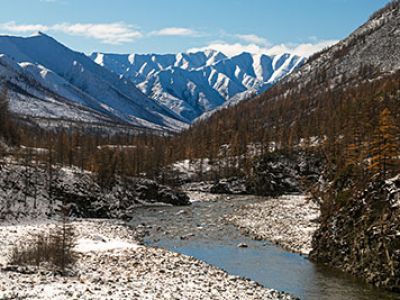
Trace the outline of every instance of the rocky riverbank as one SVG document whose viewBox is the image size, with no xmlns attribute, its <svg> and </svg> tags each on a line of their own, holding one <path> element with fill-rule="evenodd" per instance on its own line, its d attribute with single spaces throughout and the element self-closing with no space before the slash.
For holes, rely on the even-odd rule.
<svg viewBox="0 0 400 300">
<path fill-rule="evenodd" d="M 324 210 L 321 216 L 321 226 L 314 235 L 313 248 L 310 258 L 313 260 L 353 274 L 377 286 L 398 292 L 400 292 L 400 175 L 389 180 L 370 182 L 363 191 L 357 192 L 342 188 L 336 190 L 337 194 L 343 197 L 339 203 L 339 196 L 337 196 L 331 210 Z"/>
<path fill-rule="evenodd" d="M 318 226 L 317 219 L 319 215 L 319 210 L 317 205 L 303 196 L 291 195 L 267 200 L 257 203 L 245 205 L 235 210 L 235 213 L 226 217 L 225 220 L 239 227 L 242 232 L 260 240 L 268 240 L 273 242 L 292 252 L 308 255 L 312 248 L 311 244 L 313 235 Z"/>
<path fill-rule="evenodd" d="M 32 166 L 24 166 L 14 161 L 9 161 L 1 166 L 0 179 L 0 220 L 42 219 L 53 218 L 59 211 L 63 203 L 70 207 L 70 215 L 79 218 L 85 218 L 128 219 L 134 210 L 143 206 L 158 206 L 163 205 L 170 206 L 174 205 L 181 206 L 190 204 L 188 196 L 179 190 L 160 184 L 155 181 L 141 178 L 114 176 L 113 183 L 106 187 L 102 185 L 98 174 L 80 170 L 79 168 L 70 168 L 53 166 L 51 172 L 43 168 Z"/>
<path fill-rule="evenodd" d="M 254 282 L 230 275 L 223 271 L 193 258 L 161 249 L 139 245 L 135 238 L 136 232 L 117 221 L 77 221 L 73 223 L 77 234 L 78 243 L 75 249 L 79 254 L 79 260 L 69 277 L 62 277 L 43 269 L 6 267 L 9 251 L 15 243 L 23 241 L 28 234 L 42 232 L 54 227 L 54 222 L 45 222 L 32 225 L 0 225 L 0 265 L 2 269 L 0 273 L 0 299 L 155 299 L 295 299 L 289 295 L 265 288 Z"/>
</svg>

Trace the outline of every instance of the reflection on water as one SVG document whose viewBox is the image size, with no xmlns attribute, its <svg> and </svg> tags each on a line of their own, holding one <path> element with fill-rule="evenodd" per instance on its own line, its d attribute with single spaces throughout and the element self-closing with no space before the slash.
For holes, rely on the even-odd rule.
<svg viewBox="0 0 400 300">
<path fill-rule="evenodd" d="M 249 197 L 235 200 L 197 203 L 191 207 L 183 208 L 174 208 L 142 209 L 137 211 L 132 220 L 133 225 L 143 224 L 149 228 L 146 243 L 195 257 L 208 263 L 223 269 L 229 273 L 251 279 L 258 282 L 266 287 L 288 292 L 302 299 L 319 300 L 379 300 L 400 299 L 400 294 L 388 293 L 356 280 L 351 276 L 313 263 L 299 255 L 288 252 L 268 242 L 256 241 L 242 235 L 235 227 L 225 224 L 221 219 L 223 215 L 232 213 L 234 208 L 239 206 L 248 201 L 256 201 Z M 238 243 L 246 243 L 249 248 L 237 248 Z M 187 237 L 182 239 L 178 237 Z"/>
</svg>

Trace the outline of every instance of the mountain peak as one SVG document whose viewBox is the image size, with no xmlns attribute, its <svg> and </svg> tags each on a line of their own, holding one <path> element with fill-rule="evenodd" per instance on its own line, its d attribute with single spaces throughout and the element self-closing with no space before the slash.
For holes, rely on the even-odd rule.
<svg viewBox="0 0 400 300">
<path fill-rule="evenodd" d="M 230 58 L 215 48 L 184 53 L 157 55 L 140 55 L 137 60 L 134 54 L 118 56 L 111 54 L 92 54 L 91 59 L 120 76 L 133 82 L 144 94 L 170 109 L 183 118 L 191 122 L 206 112 L 217 108 L 233 99 L 237 101 L 247 98 L 249 94 L 254 92 L 261 93 L 282 77 L 291 72 L 299 65 L 301 58 L 296 56 L 287 56 L 276 62 L 266 56 L 262 60 L 260 55 L 252 54 L 246 51 Z"/>
<path fill-rule="evenodd" d="M 243 52 L 231 57 L 231 59 L 243 59 L 252 60 L 255 55 L 256 57 L 256 54 L 252 54 L 249 52 L 243 51 L 245 52 Z"/>
<path fill-rule="evenodd" d="M 104 122 L 138 126 L 146 128 L 157 129 L 165 128 L 169 130 L 177 130 L 185 125 L 177 115 L 163 106 L 156 103 L 141 93 L 131 81 L 123 80 L 116 74 L 98 65 L 85 55 L 70 49 L 44 33 L 41 32 L 32 37 L 0 37 L 0 53 L 12 58 L 14 65 L 0 66 L 0 76 L 6 74 L 8 79 L 16 88 L 13 92 L 18 94 L 22 92 L 22 96 L 31 95 L 28 102 L 19 103 L 23 97 L 16 97 L 11 101 L 16 113 L 23 115 L 47 118 L 63 118 L 74 121 L 81 120 L 88 122 Z M 52 99 L 48 105 L 48 98 Z"/>
<path fill-rule="evenodd" d="M 53 39 L 55 38 L 53 38 L 47 34 L 41 31 L 38 31 L 34 33 L 27 38 L 36 38 L 34 37 L 38 38 L 36 37 L 47 38 L 55 40 Z"/>
</svg>

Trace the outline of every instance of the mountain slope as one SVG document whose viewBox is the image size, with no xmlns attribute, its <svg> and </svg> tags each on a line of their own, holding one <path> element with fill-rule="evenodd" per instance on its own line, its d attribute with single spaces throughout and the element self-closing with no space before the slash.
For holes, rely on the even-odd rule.
<svg viewBox="0 0 400 300">
<path fill-rule="evenodd" d="M 275 128 L 275 132 L 269 132 L 268 136 L 278 135 L 279 130 L 286 132 L 291 129 L 300 135 L 314 134 L 319 135 L 320 119 L 319 113 L 323 113 L 322 109 L 330 101 L 334 102 L 339 96 L 332 96 L 336 93 L 343 93 L 348 89 L 372 82 L 396 73 L 400 70 L 400 19 L 399 2 L 397 1 L 394 9 L 388 9 L 372 18 L 348 37 L 332 47 L 312 56 L 301 66 L 285 77 L 266 92 L 252 100 L 240 103 L 233 109 L 222 110 L 192 130 L 208 130 L 217 124 L 222 132 L 230 132 L 232 128 L 246 128 L 250 126 L 257 139 L 261 139 L 265 128 Z M 311 132 L 305 132 L 304 127 L 310 128 Z M 327 109 L 333 110 L 337 108 L 333 105 Z M 225 134 L 224 143 L 229 139 Z M 295 125 L 296 121 L 303 125 Z"/>
<path fill-rule="evenodd" d="M 6 55 L 0 54 L 0 79 L 6 81 L 10 98 L 10 106 L 11 110 L 21 116 L 42 119 L 50 118 L 55 119 L 67 119 L 77 122 L 102 123 L 115 123 L 115 120 L 94 110 L 86 108 L 77 101 L 68 100 L 78 96 L 73 94 L 74 90 L 68 91 L 68 85 L 64 86 L 64 82 L 58 76 L 56 82 L 60 83 L 59 89 L 64 89 L 65 95 L 71 98 L 65 98 L 54 92 L 46 87 L 50 84 L 44 80 L 38 80 L 23 68 L 29 68 L 33 71 L 38 71 L 42 68 L 31 68 L 30 64 L 26 63 L 20 65 Z M 84 101 L 85 97 L 78 97 L 79 101 Z M 79 94 L 79 89 L 75 91 Z M 44 71 L 49 74 L 47 69 Z M 50 73 L 50 76 L 54 75 Z"/>
<path fill-rule="evenodd" d="M 343 87 L 350 84 L 353 79 L 357 80 L 361 77 L 366 76 L 373 76 L 374 72 L 381 74 L 388 74 L 400 69 L 400 18 L 398 9 L 384 11 L 376 14 L 366 23 L 353 32 L 350 36 L 328 49 L 316 54 L 309 59 L 308 62 L 294 72 L 283 81 L 295 85 L 300 88 L 314 80 L 318 77 L 323 77 L 318 80 L 322 82 L 330 89 Z"/>
<path fill-rule="evenodd" d="M 291 156 L 298 151 L 305 156 L 321 158 L 324 170 L 315 179 L 319 182 L 309 188 L 321 208 L 320 227 L 314 236 L 311 258 L 360 277 L 378 286 L 400 292 L 400 246 L 398 233 L 400 226 L 399 200 L 400 148 L 400 0 L 391 1 L 384 9 L 373 15 L 367 22 L 338 44 L 313 56 L 303 65 L 260 96 L 227 109 L 219 111 L 205 121 L 201 120 L 179 136 L 175 142 L 183 148 L 177 160 L 200 158 L 202 162 L 208 158 L 215 163 L 230 157 L 239 158 L 235 165 L 242 165 L 245 173 L 238 176 L 261 174 L 260 180 L 256 179 L 255 184 L 268 188 L 283 176 L 277 169 L 286 164 L 283 160 L 272 166 L 271 171 L 257 161 L 246 170 L 246 165 L 254 153 L 262 155 L 267 162 L 279 156 L 279 150 Z M 300 163 L 297 167 L 310 171 L 305 163 Z M 232 176 L 228 167 L 226 174 Z"/>
<path fill-rule="evenodd" d="M 270 57 L 266 55 L 255 55 L 244 53 L 230 58 L 220 52 L 212 50 L 207 50 L 203 52 L 159 55 L 155 54 L 141 55 L 137 54 L 125 55 L 94 53 L 90 56 L 96 63 L 133 82 L 142 92 L 178 114 L 189 122 L 193 122 L 196 118 L 227 103 L 234 98 L 236 102 L 255 94 L 263 92 L 274 83 L 303 63 L 304 59 L 295 55 L 285 54 Z"/>
<path fill-rule="evenodd" d="M 0 51 L 3 63 L 3 70 L 0 74 L 5 80 L 9 82 L 13 97 L 10 105 L 14 111 L 23 115 L 52 118 L 59 117 L 76 121 L 79 114 L 79 109 L 86 111 L 88 116 L 83 118 L 86 122 L 91 122 L 95 119 L 99 121 L 106 119 L 111 122 L 147 128 L 176 130 L 185 126 L 185 125 L 176 114 L 143 95 L 130 81 L 120 79 L 117 75 L 96 64 L 82 53 L 75 52 L 62 45 L 52 38 L 42 33 L 28 38 L 5 36 L 0 37 Z M 36 107 L 34 111 L 25 108 L 25 104 L 32 106 L 34 102 Z M 40 107 L 52 96 L 51 105 Z M 75 108 L 70 110 L 66 106 Z M 26 98 L 34 96 L 31 100 Z M 24 99 L 24 104 L 19 103 Z M 19 79 L 23 77 L 23 82 Z"/>
</svg>

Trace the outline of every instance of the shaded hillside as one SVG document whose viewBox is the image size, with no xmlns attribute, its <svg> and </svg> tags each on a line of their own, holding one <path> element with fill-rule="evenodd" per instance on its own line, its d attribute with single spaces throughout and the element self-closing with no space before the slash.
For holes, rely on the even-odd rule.
<svg viewBox="0 0 400 300">
<path fill-rule="evenodd" d="M 355 188 L 350 181 L 355 178 L 349 177 L 345 186 L 337 187 L 337 180 L 335 191 L 325 195 L 329 200 L 330 204 L 336 208 L 328 212 L 323 210 L 321 226 L 314 235 L 313 242 L 313 250 L 310 256 L 312 260 L 338 268 L 363 278 L 374 285 L 400 292 L 400 241 L 399 237 L 400 227 L 400 175 L 389 180 L 368 183 L 363 190 Z"/>
<path fill-rule="evenodd" d="M 159 184 L 157 182 L 140 178 L 115 178 L 112 186 L 105 184 L 103 175 L 82 171 L 76 168 L 62 168 L 56 165 L 30 164 L 14 161 L 6 163 L 0 160 L 0 165 L 2 169 L 0 176 L 0 220 L 6 220 L 21 219 L 34 217 L 39 219 L 53 216 L 59 212 L 63 205 L 68 204 L 71 208 L 70 214 L 76 217 L 85 218 L 129 218 L 132 211 L 139 207 L 157 205 L 190 205 L 188 196 L 184 193 Z"/>
</svg>

